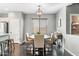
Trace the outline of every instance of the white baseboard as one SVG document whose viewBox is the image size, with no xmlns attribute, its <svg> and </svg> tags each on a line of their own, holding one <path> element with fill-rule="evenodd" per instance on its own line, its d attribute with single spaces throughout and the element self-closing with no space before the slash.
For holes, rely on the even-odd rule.
<svg viewBox="0 0 79 59">
<path fill-rule="evenodd" d="M 77 56 L 69 50 L 65 48 L 64 48 L 67 52 L 73 56 Z"/>
</svg>

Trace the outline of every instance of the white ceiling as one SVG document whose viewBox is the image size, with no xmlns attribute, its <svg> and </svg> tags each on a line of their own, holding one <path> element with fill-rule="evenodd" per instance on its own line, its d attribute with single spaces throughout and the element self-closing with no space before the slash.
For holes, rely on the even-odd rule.
<svg viewBox="0 0 79 59">
<path fill-rule="evenodd" d="M 44 14 L 54 14 L 60 9 L 64 6 L 68 4 L 60 3 L 34 3 L 36 4 L 32 3 L 0 3 L 0 12 L 4 12 L 15 11 L 20 11 L 27 14 L 32 14 L 36 13 L 38 5 L 41 5 L 41 9 L 42 9 Z"/>
</svg>

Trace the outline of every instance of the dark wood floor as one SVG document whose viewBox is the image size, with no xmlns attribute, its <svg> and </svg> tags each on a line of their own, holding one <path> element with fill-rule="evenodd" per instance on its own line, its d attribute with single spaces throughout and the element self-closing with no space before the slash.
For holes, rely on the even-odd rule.
<svg viewBox="0 0 79 59">
<path fill-rule="evenodd" d="M 66 50 L 65 51 L 63 47 L 58 47 L 56 45 L 53 46 L 53 48 L 52 48 L 52 52 L 51 49 L 49 49 L 49 52 L 45 52 L 46 54 L 45 56 L 73 56 L 67 52 Z M 26 47 L 25 46 L 22 46 L 20 44 L 17 43 L 15 44 L 15 50 L 13 56 L 34 56 L 33 54 L 33 49 L 31 49 L 31 51 L 28 49 L 28 51 L 26 51 Z M 38 49 L 36 53 L 37 55 L 35 55 L 35 56 L 43 56 L 43 52 L 42 52 L 42 49 Z M 4 56 L 9 56 L 5 54 Z M 28 53 L 27 53 L 28 52 Z"/>
<path fill-rule="evenodd" d="M 51 50 L 50 48 L 48 52 L 44 52 L 46 53 L 45 56 L 64 56 L 64 48 L 62 47 L 57 47 L 55 44 Z M 21 51 L 24 57 L 25 56 L 33 56 L 33 51 L 26 50 L 26 46 L 24 49 L 22 45 L 21 49 L 23 49 Z M 37 53 L 36 51 L 37 55 L 35 56 L 43 56 L 43 51 L 39 51 L 43 49 L 38 49 Z M 27 52 L 31 52 L 32 53 L 27 53 Z"/>
<path fill-rule="evenodd" d="M 13 55 L 14 56 L 43 56 L 43 49 L 42 48 L 38 49 L 37 50 L 34 54 L 33 51 L 34 53 L 33 48 L 31 48 L 31 51 L 29 47 L 28 49 L 26 43 L 25 45 L 21 45 L 18 43 L 13 44 L 15 45 L 15 49 Z M 50 48 L 49 51 L 45 52 L 47 51 L 44 51 L 44 56 L 72 56 L 66 51 L 65 51 L 63 46 L 60 46 L 60 47 L 57 45 L 53 45 L 53 48 Z M 61 44 L 63 44 L 62 42 Z M 4 56 L 6 56 L 5 54 Z"/>
</svg>

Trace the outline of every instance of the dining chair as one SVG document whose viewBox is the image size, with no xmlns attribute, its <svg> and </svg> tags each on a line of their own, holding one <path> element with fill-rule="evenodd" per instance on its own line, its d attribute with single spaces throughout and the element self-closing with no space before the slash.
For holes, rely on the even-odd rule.
<svg viewBox="0 0 79 59">
<path fill-rule="evenodd" d="M 51 38 L 45 41 L 45 49 L 46 55 L 50 52 L 54 51 L 53 50 L 53 46 L 56 45 L 57 37 L 57 32 L 51 33 L 51 37 L 50 35 Z"/>
<path fill-rule="evenodd" d="M 49 55 L 51 51 L 52 54 L 53 41 L 53 36 L 54 35 L 50 36 L 50 38 L 46 40 L 45 38 L 45 55 Z"/>
<path fill-rule="evenodd" d="M 51 33 L 51 39 L 53 34 L 54 33 Z"/>
<path fill-rule="evenodd" d="M 29 35 L 29 33 L 26 33 L 25 36 L 25 41 L 28 41 Z"/>
<path fill-rule="evenodd" d="M 35 35 L 34 44 L 34 55 L 39 55 L 41 55 L 39 56 L 44 55 L 44 35 L 42 34 L 37 34 Z M 37 51 L 37 54 L 36 53 Z"/>
<path fill-rule="evenodd" d="M 57 45 L 56 44 L 56 42 L 58 38 L 58 32 L 54 32 L 53 35 L 53 44 Z"/>
<path fill-rule="evenodd" d="M 62 43 L 63 35 L 62 33 L 58 33 L 58 39 L 62 40 L 61 41 Z"/>
<path fill-rule="evenodd" d="M 32 55 L 33 55 L 33 39 L 30 39 L 29 37 L 29 33 L 26 33 L 24 42 L 23 43 L 25 44 L 21 45 L 25 47 L 22 49 L 24 49 L 23 53 L 24 51 L 24 54 L 28 56 L 29 54 L 29 56 Z"/>
<path fill-rule="evenodd" d="M 61 47 L 63 42 L 63 34 L 62 33 L 58 33 L 58 40 L 57 38 L 58 47 Z"/>
<path fill-rule="evenodd" d="M 2 56 L 13 56 L 15 48 L 13 43 L 14 43 L 13 39 L 6 39 L 5 41 L 1 41 L 0 43 L 1 53 Z"/>
<path fill-rule="evenodd" d="M 5 56 L 5 54 L 7 54 L 8 57 L 8 53 L 6 53 L 5 52 L 5 43 L 6 42 L 2 41 L 0 43 L 0 56 Z"/>
<path fill-rule="evenodd" d="M 9 55 L 13 56 L 14 54 L 15 48 L 14 43 L 14 39 L 8 39 L 4 41 L 6 42 L 5 43 L 8 49 L 8 51 Z"/>
<path fill-rule="evenodd" d="M 32 42 L 33 40 L 33 38 L 30 38 L 30 34 L 28 33 L 26 33 L 25 37 L 25 41 L 29 41 Z"/>
</svg>

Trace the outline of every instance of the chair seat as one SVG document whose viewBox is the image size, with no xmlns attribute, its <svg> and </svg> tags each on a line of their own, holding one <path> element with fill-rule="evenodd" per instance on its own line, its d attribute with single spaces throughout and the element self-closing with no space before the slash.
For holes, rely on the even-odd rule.
<svg viewBox="0 0 79 59">
<path fill-rule="evenodd" d="M 33 44 L 33 41 L 31 40 L 24 42 L 28 44 Z"/>
<path fill-rule="evenodd" d="M 50 48 L 52 46 L 48 44 L 45 45 L 46 48 Z"/>
</svg>

